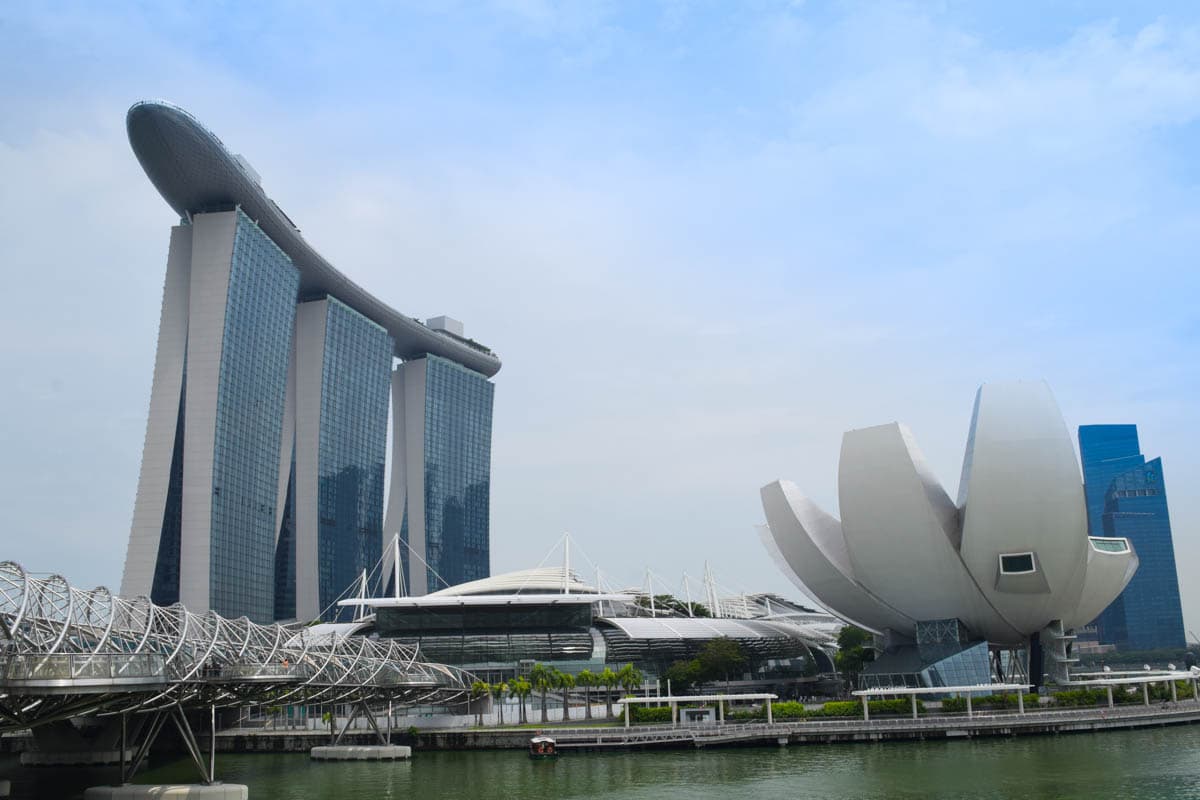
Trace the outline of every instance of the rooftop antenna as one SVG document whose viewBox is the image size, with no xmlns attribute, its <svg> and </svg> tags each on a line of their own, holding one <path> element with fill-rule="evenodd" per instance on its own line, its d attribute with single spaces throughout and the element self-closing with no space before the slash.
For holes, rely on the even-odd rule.
<svg viewBox="0 0 1200 800">
<path fill-rule="evenodd" d="M 706 592 L 711 606 L 710 610 L 713 616 L 719 618 L 723 616 L 720 602 L 717 593 L 715 583 L 709 563 L 705 561 L 704 569 L 705 573 L 705 581 Z"/>
<path fill-rule="evenodd" d="M 401 563 L 400 536 L 398 532 L 393 539 L 393 573 L 394 595 L 397 600 L 402 597 L 404 592 Z"/>
<path fill-rule="evenodd" d="M 367 571 L 364 567 L 361 574 L 359 592 L 358 598 L 363 601 L 367 598 L 368 587 L 367 578 Z M 366 602 L 362 602 L 357 606 L 358 610 L 357 618 L 362 619 L 365 615 Z"/>
<path fill-rule="evenodd" d="M 601 570 L 599 566 L 595 565 L 596 576 L 595 583 L 595 588 L 596 592 L 602 594 L 603 590 L 601 580 Z M 599 604 L 600 615 L 603 616 L 604 606 L 604 601 L 600 599 Z"/>
<path fill-rule="evenodd" d="M 688 575 L 687 575 L 686 570 L 683 574 L 683 583 L 687 605 L 688 617 L 694 617 L 693 606 Z"/>
<path fill-rule="evenodd" d="M 649 568 L 647 566 L 646 573 L 647 585 L 650 603 L 651 617 L 656 618 L 656 607 L 653 589 L 652 574 Z"/>
<path fill-rule="evenodd" d="M 569 533 L 564 533 L 564 541 L 563 545 L 564 555 L 563 586 L 564 594 L 569 596 L 570 592 L 570 537 Z"/>
</svg>

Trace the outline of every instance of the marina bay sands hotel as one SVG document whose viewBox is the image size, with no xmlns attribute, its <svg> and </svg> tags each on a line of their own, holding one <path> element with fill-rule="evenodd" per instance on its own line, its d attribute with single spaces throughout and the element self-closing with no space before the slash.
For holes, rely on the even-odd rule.
<svg viewBox="0 0 1200 800">
<path fill-rule="evenodd" d="M 494 352 L 463 335 L 462 324 L 443 316 L 424 323 L 395 311 L 341 273 L 312 248 L 286 214 L 266 195 L 254 170 L 188 113 L 168 103 L 142 101 L 128 110 L 127 127 L 132 148 L 150 180 L 181 220 L 171 231 L 147 429 L 121 593 L 252 620 L 315 619 L 363 572 L 392 550 L 384 544 L 399 534 L 402 589 L 415 595 L 489 575 L 489 494 L 493 383 L 501 364 Z M 389 401 L 393 424 L 388 508 L 383 509 Z M 393 591 L 391 584 L 376 584 L 371 591 Z"/>
</svg>

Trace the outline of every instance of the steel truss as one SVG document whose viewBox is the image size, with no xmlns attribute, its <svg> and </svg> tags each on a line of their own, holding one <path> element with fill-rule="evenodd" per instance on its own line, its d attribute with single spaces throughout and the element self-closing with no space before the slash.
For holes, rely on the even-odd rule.
<svg viewBox="0 0 1200 800">
<path fill-rule="evenodd" d="M 158 606 L 145 597 L 129 599 L 114 596 L 105 587 L 81 591 L 59 576 L 34 577 L 13 561 L 0 563 L 0 731 L 29 728 L 51 721 L 88 714 L 152 713 L 156 721 L 189 708 L 214 708 L 252 705 L 351 704 L 364 707 L 372 703 L 420 704 L 465 701 L 473 676 L 455 667 L 419 661 L 417 647 L 353 634 L 355 625 L 304 626 L 254 623 L 244 617 L 230 621 L 212 612 L 197 615 L 180 605 Z"/>
</svg>

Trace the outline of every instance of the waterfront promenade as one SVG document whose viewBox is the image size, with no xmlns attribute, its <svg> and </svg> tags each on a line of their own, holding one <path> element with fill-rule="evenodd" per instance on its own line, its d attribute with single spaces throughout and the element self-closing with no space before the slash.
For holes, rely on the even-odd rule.
<svg viewBox="0 0 1200 800">
<path fill-rule="evenodd" d="M 564 751 L 820 744 L 1043 735 L 1184 725 L 1200 722 L 1200 703 L 1190 699 L 1175 703 L 1063 709 L 1044 708 L 1019 712 L 931 713 L 913 719 L 907 716 L 835 719 L 807 719 L 795 721 L 751 722 L 678 726 L 662 725 L 636 725 L 626 729 L 621 722 L 583 726 L 549 725 L 542 730 L 555 737 Z M 418 730 L 413 733 L 397 734 L 397 740 L 423 750 L 517 749 L 526 747 L 529 739 L 539 727 L 525 726 Z M 303 752 L 328 740 L 328 731 L 277 731 L 245 728 L 220 731 L 217 735 L 218 752 Z M 369 732 L 347 733 L 347 743 L 374 735 Z"/>
</svg>

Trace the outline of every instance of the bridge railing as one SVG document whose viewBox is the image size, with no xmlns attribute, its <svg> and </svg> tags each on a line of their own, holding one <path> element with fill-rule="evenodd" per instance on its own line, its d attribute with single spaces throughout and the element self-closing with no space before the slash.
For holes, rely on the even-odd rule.
<svg viewBox="0 0 1200 800">
<path fill-rule="evenodd" d="M 281 664 L 232 664 L 221 666 L 214 671 L 202 670 L 200 677 L 205 678 L 216 678 L 235 681 L 244 680 L 268 680 L 289 681 L 306 680 L 314 674 L 313 668 L 309 665 L 301 663 L 285 665 Z"/>
<path fill-rule="evenodd" d="M 0 658 L 0 673 L 6 682 L 74 681 L 83 680 L 106 681 L 146 681 L 152 679 L 168 680 L 165 658 L 161 654 L 147 653 L 129 653 L 111 654 L 102 653 L 98 654 L 53 654 L 47 655 L 13 654 Z"/>
</svg>

